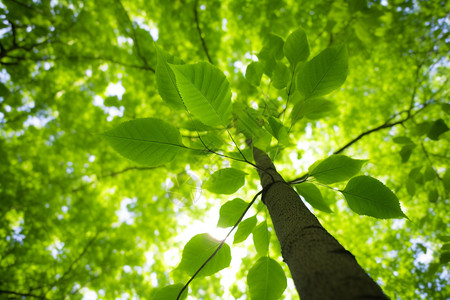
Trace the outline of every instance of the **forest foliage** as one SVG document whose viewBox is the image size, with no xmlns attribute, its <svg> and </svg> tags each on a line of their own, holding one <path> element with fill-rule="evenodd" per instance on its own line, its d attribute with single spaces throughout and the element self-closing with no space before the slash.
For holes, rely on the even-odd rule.
<svg viewBox="0 0 450 300">
<path fill-rule="evenodd" d="M 449 294 L 450 233 L 449 229 L 450 149 L 449 56 L 449 4 L 444 1 L 270 1 L 118 1 L 45 1 L 5 0 L 0 6 L 0 236 L 0 296 L 8 298 L 75 299 L 161 299 L 175 296 L 236 222 L 260 189 L 248 142 L 267 152 L 285 179 L 291 182 L 326 229 L 354 254 L 359 263 L 392 299 L 441 299 Z M 262 202 L 257 199 L 233 234 L 189 286 L 188 299 L 270 299 L 298 297 L 286 266 L 268 213 Z M 264 273 L 271 274 L 270 280 L 260 280 Z"/>
</svg>

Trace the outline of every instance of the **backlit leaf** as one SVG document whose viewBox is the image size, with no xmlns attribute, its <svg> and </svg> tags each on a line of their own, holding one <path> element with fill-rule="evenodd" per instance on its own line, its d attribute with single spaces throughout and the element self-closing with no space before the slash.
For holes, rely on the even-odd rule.
<svg viewBox="0 0 450 300">
<path fill-rule="evenodd" d="M 220 209 L 219 216 L 219 220 L 217 226 L 224 228 L 234 226 L 248 205 L 249 204 L 240 198 L 236 198 L 223 204 Z"/>
<path fill-rule="evenodd" d="M 285 55 L 292 66 L 296 66 L 298 62 L 306 60 L 309 56 L 310 52 L 307 37 L 305 32 L 302 28 L 298 28 L 298 29 L 291 33 L 286 40 L 283 50 Z"/>
<path fill-rule="evenodd" d="M 206 125 L 213 126 L 221 125 L 226 128 L 231 120 L 231 92 L 228 81 L 222 71 L 210 64 L 205 62 L 187 65 L 170 65 L 175 75 L 178 89 L 188 110 L 202 122 Z"/>
<path fill-rule="evenodd" d="M 310 175 L 316 178 L 320 182 L 325 184 L 329 184 L 337 182 L 344 181 L 352 177 L 358 173 L 361 169 L 362 165 L 367 161 L 365 160 L 359 160 L 353 159 L 343 155 L 332 155 L 319 163 L 315 168 L 310 171 Z"/>
<path fill-rule="evenodd" d="M 268 257 L 261 257 L 252 267 L 249 271 L 247 277 L 247 283 L 251 299 L 260 300 L 275 300 L 281 297 L 287 286 L 287 281 L 285 273 L 279 263 L 273 259 Z"/>
<path fill-rule="evenodd" d="M 175 285 L 170 285 L 157 290 L 155 294 L 152 298 L 152 299 L 157 300 L 170 300 L 177 299 L 177 297 L 184 286 L 183 284 L 173 284 Z M 188 291 L 186 288 L 179 299 L 183 300 L 187 298 Z"/>
<path fill-rule="evenodd" d="M 353 211 L 361 215 L 366 215 L 381 219 L 398 218 L 403 218 L 405 216 L 400 207 L 399 201 L 395 194 L 381 182 L 374 178 L 362 175 L 363 176 L 358 176 L 351 179 L 343 191 L 341 191 L 346 199 L 349 206 Z"/>
<path fill-rule="evenodd" d="M 231 194 L 235 193 L 238 189 L 244 185 L 245 181 L 245 177 L 246 173 L 237 169 L 233 168 L 226 168 L 214 172 L 208 180 L 203 186 L 204 188 L 213 193 L 220 194 Z"/>
<path fill-rule="evenodd" d="M 268 252 L 269 246 L 270 237 L 270 233 L 268 230 L 267 222 L 265 220 L 256 226 L 256 227 L 253 231 L 253 241 L 258 254 L 258 255 L 262 256 L 266 256 Z"/>
<path fill-rule="evenodd" d="M 329 213 L 333 212 L 332 211 L 324 200 L 320 191 L 314 184 L 305 182 L 297 185 L 295 187 L 297 191 L 310 205 L 316 209 Z"/>
<path fill-rule="evenodd" d="M 257 222 L 257 219 L 255 215 L 251 217 L 244 220 L 240 223 L 234 236 L 234 240 L 233 242 L 234 244 L 242 242 L 246 240 L 255 227 Z"/>
<path fill-rule="evenodd" d="M 173 56 L 156 46 L 157 55 L 156 78 L 159 93 L 161 97 L 166 103 L 175 108 L 179 109 L 183 109 L 185 108 L 177 88 L 176 83 L 175 76 L 169 64 L 176 65 L 181 65 L 185 63 L 182 60 L 174 56 Z"/>
<path fill-rule="evenodd" d="M 206 233 L 194 235 L 185 246 L 182 253 L 182 258 L 178 268 L 185 271 L 192 276 L 199 268 L 217 248 L 221 242 L 212 237 Z M 231 261 L 231 256 L 230 247 L 225 243 L 221 249 L 217 253 L 206 265 L 199 273 L 198 276 L 209 276 L 229 266 Z"/>
<path fill-rule="evenodd" d="M 141 164 L 152 166 L 160 165 L 168 162 L 175 158 L 177 153 L 185 148 L 181 141 L 181 137 L 177 129 L 171 125 L 159 119 L 153 118 L 146 118 L 144 119 L 138 119 L 122 123 L 117 127 L 102 134 L 102 136 L 118 153 L 127 158 Z"/>
<path fill-rule="evenodd" d="M 263 68 L 261 64 L 261 63 L 253 61 L 247 66 L 246 70 L 245 77 L 252 85 L 259 86 L 263 72 Z"/>
<path fill-rule="evenodd" d="M 326 49 L 307 63 L 304 67 L 298 74 L 296 81 L 297 88 L 304 97 L 306 99 L 325 95 L 340 87 L 345 81 L 348 71 L 348 58 L 347 51 L 345 46 L 339 46 L 337 47 L 331 47 Z"/>
</svg>

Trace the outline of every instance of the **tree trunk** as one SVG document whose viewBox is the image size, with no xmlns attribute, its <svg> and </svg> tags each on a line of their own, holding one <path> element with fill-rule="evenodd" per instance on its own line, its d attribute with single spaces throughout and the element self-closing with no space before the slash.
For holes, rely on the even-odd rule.
<svg viewBox="0 0 450 300">
<path fill-rule="evenodd" d="M 294 189 L 286 183 L 276 170 L 270 158 L 261 150 L 254 148 L 254 158 L 257 166 L 266 172 L 259 171 L 262 186 L 267 189 L 263 196 L 263 200 L 268 209 L 278 239 L 281 245 L 282 254 L 284 261 L 288 266 L 300 297 L 302 300 L 319 299 L 388 299 L 381 289 L 358 264 L 354 256 L 348 251 L 332 236 L 324 229 L 316 217 L 310 212 Z"/>
</svg>

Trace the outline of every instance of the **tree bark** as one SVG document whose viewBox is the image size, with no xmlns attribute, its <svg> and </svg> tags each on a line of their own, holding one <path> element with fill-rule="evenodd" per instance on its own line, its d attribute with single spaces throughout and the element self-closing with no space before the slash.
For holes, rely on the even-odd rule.
<svg viewBox="0 0 450 300">
<path fill-rule="evenodd" d="M 263 171 L 259 171 L 262 186 L 266 190 L 263 194 L 263 201 L 267 207 L 278 239 L 281 245 L 282 254 L 284 261 L 288 266 L 300 297 L 302 300 L 319 299 L 388 299 L 382 290 L 366 272 L 361 268 L 352 254 L 348 251 L 332 236 L 322 226 L 316 217 L 310 212 L 294 189 L 286 183 L 278 172 L 267 154 L 255 147 L 253 151 L 256 164 Z"/>
</svg>

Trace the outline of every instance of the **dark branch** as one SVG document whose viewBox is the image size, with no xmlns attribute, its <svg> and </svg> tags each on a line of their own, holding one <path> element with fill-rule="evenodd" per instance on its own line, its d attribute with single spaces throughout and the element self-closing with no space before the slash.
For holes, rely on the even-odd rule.
<svg viewBox="0 0 450 300">
<path fill-rule="evenodd" d="M 203 37 L 203 34 L 200 27 L 199 23 L 198 10 L 197 11 L 198 4 L 198 0 L 196 0 L 194 4 L 194 15 L 196 24 L 196 28 L 200 39 L 202 44 L 202 46 L 207 57 L 209 62 L 212 64 L 213 64 L 213 62 L 211 58 L 205 41 Z"/>
<path fill-rule="evenodd" d="M 156 169 L 161 167 L 163 166 L 153 167 L 141 167 L 135 166 L 133 167 L 128 167 L 123 169 L 119 171 L 112 172 L 108 174 L 104 175 L 102 175 L 103 179 L 105 177 L 114 177 L 120 174 L 122 174 L 129 171 L 134 170 L 149 170 Z"/>
<path fill-rule="evenodd" d="M 42 299 L 44 297 L 29 293 L 25 293 L 13 291 L 5 290 L 0 290 L 0 294 L 6 294 L 18 296 L 23 297 L 29 297 L 38 298 Z"/>
<path fill-rule="evenodd" d="M 139 42 L 137 36 L 136 31 L 131 20 L 131 19 L 128 14 L 121 1 L 120 0 L 116 0 L 116 2 L 120 8 L 127 20 L 129 24 L 131 32 L 130 37 L 132 38 L 134 46 L 135 46 L 136 52 L 139 58 L 143 61 L 145 66 L 149 68 L 149 65 L 145 57 L 141 52 L 139 45 Z"/>
</svg>

